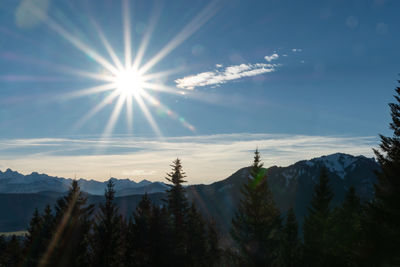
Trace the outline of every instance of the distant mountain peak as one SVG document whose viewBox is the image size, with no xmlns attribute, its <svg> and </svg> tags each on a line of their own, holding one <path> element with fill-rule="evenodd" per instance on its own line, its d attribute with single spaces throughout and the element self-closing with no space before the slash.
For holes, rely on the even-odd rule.
<svg viewBox="0 0 400 267">
<path fill-rule="evenodd" d="M 347 173 L 347 168 L 354 168 L 356 162 L 361 159 L 367 159 L 364 155 L 355 156 L 343 153 L 333 153 L 335 154 L 326 155 L 309 160 L 303 161 L 307 166 L 311 167 L 317 164 L 321 164 L 325 166 L 330 172 L 335 173 L 342 179 L 344 179 Z"/>
</svg>

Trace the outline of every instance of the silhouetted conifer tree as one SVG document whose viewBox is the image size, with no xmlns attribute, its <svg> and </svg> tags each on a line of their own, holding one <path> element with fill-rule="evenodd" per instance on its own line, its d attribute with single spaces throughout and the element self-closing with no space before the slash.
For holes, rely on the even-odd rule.
<svg viewBox="0 0 400 267">
<path fill-rule="evenodd" d="M 280 261 L 282 266 L 286 267 L 290 267 L 301 266 L 302 257 L 302 247 L 301 242 L 299 238 L 298 231 L 298 224 L 293 208 L 290 208 L 287 213 L 286 217 L 286 221 L 283 227 L 281 236 L 280 255 Z"/>
<path fill-rule="evenodd" d="M 94 266 L 103 267 L 101 266 L 107 267 L 122 266 L 124 262 L 122 262 L 124 253 L 122 229 L 123 227 L 122 217 L 119 213 L 119 209 L 114 202 L 114 194 L 115 196 L 114 184 L 111 179 L 107 182 L 107 187 L 105 191 L 105 203 L 100 204 L 100 208 L 99 213 L 96 214 L 96 221 L 94 225 L 93 241 L 94 259 L 93 257 Z"/>
<path fill-rule="evenodd" d="M 359 197 L 356 195 L 354 187 L 351 186 L 341 206 L 335 208 L 332 218 L 333 236 L 331 245 L 333 249 L 333 260 L 337 266 L 354 266 L 355 262 L 355 252 L 354 248 L 360 243 L 361 219 L 361 213 L 362 211 Z"/>
<path fill-rule="evenodd" d="M 5 239 L 5 237 L 4 235 L 0 235 L 0 266 L 5 266 L 6 258 L 6 253 L 5 255 L 7 243 Z"/>
<path fill-rule="evenodd" d="M 206 234 L 205 223 L 201 215 L 197 210 L 193 202 L 188 212 L 187 221 L 187 228 L 189 232 L 187 236 L 186 251 L 186 266 L 207 266 L 207 238 Z"/>
<path fill-rule="evenodd" d="M 152 213 L 152 204 L 146 192 L 137 206 L 135 211 L 133 215 L 134 219 L 134 224 L 130 227 L 133 227 L 132 232 L 133 237 L 134 241 L 131 253 L 133 253 L 133 258 L 134 266 L 150 266 L 151 260 L 150 256 L 151 254 L 150 231 L 150 225 Z"/>
<path fill-rule="evenodd" d="M 186 244 L 185 244 L 187 232 L 186 226 L 187 222 L 188 202 L 185 194 L 185 190 L 182 184 L 185 182 L 184 178 L 186 177 L 184 172 L 182 168 L 181 161 L 177 158 L 171 166 L 173 170 L 167 174 L 166 180 L 172 183 L 167 191 L 167 206 L 170 213 L 172 217 L 173 247 L 173 253 L 175 262 L 173 262 L 174 265 L 183 266 L 185 261 L 186 255 Z"/>
<path fill-rule="evenodd" d="M 43 216 L 42 217 L 42 229 L 40 241 L 41 241 L 40 248 L 41 246 L 41 252 L 44 253 L 48 246 L 51 241 L 54 230 L 55 218 L 52 212 L 50 205 L 46 205 Z"/>
<path fill-rule="evenodd" d="M 262 167 L 263 165 L 260 161 L 260 155 L 257 149 L 247 182 L 241 190 L 242 196 L 238 209 L 232 222 L 232 229 L 231 233 L 232 237 L 237 243 L 243 264 L 247 266 L 267 266 L 273 264 L 277 258 L 280 227 L 281 227 L 280 213 L 276 206 L 271 192 L 268 185 L 265 171 Z"/>
<path fill-rule="evenodd" d="M 333 193 L 329 183 L 329 178 L 326 169 L 322 168 L 319 179 L 314 189 L 314 193 L 308 209 L 308 214 L 305 219 L 303 228 L 304 234 L 305 262 L 307 266 L 331 266 L 332 260 L 331 256 L 332 254 L 331 250 L 332 246 L 332 222 L 331 217 L 332 213 L 330 205 L 333 197 Z"/>
<path fill-rule="evenodd" d="M 135 231 L 134 226 L 134 222 L 132 218 L 129 218 L 129 219 L 126 225 L 125 234 L 125 248 L 124 265 L 128 267 L 131 266 L 135 266 L 135 256 L 134 252 L 136 248 L 136 243 L 139 241 L 135 238 L 134 231 Z"/>
<path fill-rule="evenodd" d="M 42 229 L 43 223 L 42 218 L 37 208 L 36 208 L 30 221 L 30 223 L 28 228 L 28 232 L 25 237 L 24 244 L 24 251 L 25 249 L 24 257 L 24 261 L 25 261 L 24 265 L 29 266 L 37 266 L 39 262 L 41 256 L 43 252 L 41 249 L 41 241 Z"/>
<path fill-rule="evenodd" d="M 150 252 L 151 266 L 167 266 L 174 261 L 173 256 L 173 250 L 174 244 L 171 242 L 172 238 L 172 224 L 169 213 L 166 207 L 164 206 L 160 208 L 160 207 L 153 205 L 152 210 L 152 214 L 150 222 L 150 232 L 148 238 L 150 241 Z"/>
<path fill-rule="evenodd" d="M 2 260 L 4 261 L 4 265 L 1 266 L 12 267 L 16 267 L 20 265 L 22 260 L 23 250 L 21 243 L 19 239 L 16 235 L 12 235 L 10 239 L 6 241 L 6 245 L 4 251 L 4 257 Z"/>
<path fill-rule="evenodd" d="M 381 167 L 381 171 L 377 173 L 378 178 L 378 182 L 375 186 L 375 196 L 372 202 L 368 205 L 366 218 L 364 222 L 365 235 L 363 247 L 361 251 L 361 256 L 364 260 L 363 264 L 366 266 L 396 266 L 400 265 L 400 173 L 400 87 L 396 87 L 396 95 L 393 95 L 397 103 L 390 103 L 392 121 L 389 128 L 394 131 L 391 137 L 380 135 L 381 141 L 380 150 L 373 150 Z"/>
<path fill-rule="evenodd" d="M 56 212 L 55 221 L 55 230 L 51 241 L 41 261 L 41 266 L 69 266 L 67 267 L 83 266 L 87 267 L 90 263 L 89 250 L 89 234 L 92 225 L 91 216 L 94 206 L 86 204 L 87 198 L 83 196 L 76 180 L 73 181 L 67 195 L 58 200 L 55 208 Z"/>
</svg>

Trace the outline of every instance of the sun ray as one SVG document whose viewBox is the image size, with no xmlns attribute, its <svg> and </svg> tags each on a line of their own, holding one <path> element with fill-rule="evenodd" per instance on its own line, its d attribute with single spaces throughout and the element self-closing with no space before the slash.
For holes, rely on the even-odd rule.
<svg viewBox="0 0 400 267">
<path fill-rule="evenodd" d="M 156 5 L 156 7 L 154 10 L 150 19 L 149 27 L 148 27 L 137 52 L 132 66 L 134 69 L 138 69 L 140 64 L 142 63 L 142 59 L 146 50 L 147 50 L 148 45 L 153 32 L 154 32 L 155 26 L 157 22 L 160 15 L 160 12 L 162 8 L 161 5 Z"/>
<path fill-rule="evenodd" d="M 118 100 L 110 117 L 108 121 L 105 129 L 102 136 L 103 138 L 101 139 L 104 139 L 110 136 L 118 119 L 125 101 L 124 97 L 121 95 L 120 95 Z"/>
<path fill-rule="evenodd" d="M 43 19 L 43 20 L 47 26 L 68 41 L 75 47 L 83 52 L 112 73 L 116 73 L 119 71 L 113 65 L 86 44 L 80 40 L 70 33 L 59 24 L 52 19 L 46 14 L 42 11 L 37 8 L 32 8 L 31 12 L 34 12 L 35 15 Z"/>
<path fill-rule="evenodd" d="M 133 133 L 133 108 L 132 97 L 128 97 L 126 100 L 126 116 L 128 131 L 130 134 Z"/>
<path fill-rule="evenodd" d="M 151 90 L 165 92 L 172 94 L 176 94 L 179 95 L 180 93 L 180 91 L 173 87 L 167 86 L 162 84 L 150 83 L 144 82 L 142 83 L 144 88 Z"/>
<path fill-rule="evenodd" d="M 100 39 L 107 51 L 114 63 L 118 69 L 123 69 L 123 66 L 109 42 L 102 30 L 97 23 L 92 17 L 91 19 L 92 23 L 94 26 L 98 34 Z"/>
<path fill-rule="evenodd" d="M 105 84 L 89 88 L 83 89 L 63 95 L 63 98 L 67 99 L 70 98 L 75 98 L 87 95 L 89 95 L 102 92 L 111 90 L 115 89 L 115 85 L 112 83 L 107 83 L 109 84 Z"/>
<path fill-rule="evenodd" d="M 17 54 L 10 53 L 6 53 L 5 56 L 6 58 L 17 62 L 21 62 L 25 64 L 31 64 L 42 67 L 46 67 L 53 71 L 59 72 L 63 74 L 72 74 L 74 75 L 101 81 L 111 81 L 113 76 L 103 74 L 86 71 L 75 68 L 70 67 L 62 64 L 58 64 L 40 59 L 26 55 L 22 56 Z"/>
<path fill-rule="evenodd" d="M 160 137 L 162 137 L 162 134 L 158 126 L 148 108 L 144 102 L 142 96 L 139 94 L 135 94 L 134 96 L 136 101 L 143 112 L 146 118 L 156 134 Z"/>
<path fill-rule="evenodd" d="M 182 66 L 178 68 L 171 69 L 164 71 L 157 72 L 151 73 L 142 73 L 138 68 L 138 71 L 141 75 L 144 81 L 152 80 L 157 79 L 168 77 L 169 75 L 177 73 L 183 70 Z"/>
<path fill-rule="evenodd" d="M 64 77 L 44 76 L 25 75 L 15 74 L 6 74 L 4 75 L 0 75 L 0 81 L 9 82 L 56 82 L 65 81 Z"/>
<path fill-rule="evenodd" d="M 125 55 L 125 68 L 130 68 L 131 66 L 131 37 L 130 16 L 130 8 L 129 1 L 127 0 L 123 0 L 122 9 L 123 25 L 124 35 Z"/>
<path fill-rule="evenodd" d="M 214 0 L 203 9 L 190 23 L 186 26 L 166 45 L 151 59 L 141 68 L 138 70 L 145 73 L 177 47 L 194 33 L 210 19 L 216 14 L 217 10 L 216 4 L 220 1 Z"/>
<path fill-rule="evenodd" d="M 183 117 L 181 117 L 173 111 L 163 104 L 157 99 L 152 96 L 148 93 L 143 91 L 142 94 L 142 96 L 154 106 L 162 109 L 164 113 L 168 115 L 171 119 L 177 120 L 185 127 L 194 132 L 195 131 L 195 127 L 186 121 L 185 121 Z"/>
<path fill-rule="evenodd" d="M 108 104 L 114 100 L 115 98 L 119 96 L 119 92 L 115 91 L 109 95 L 105 98 L 85 115 L 75 124 L 74 128 L 77 129 L 78 129 L 83 126 L 86 122 L 100 111 Z"/>
</svg>

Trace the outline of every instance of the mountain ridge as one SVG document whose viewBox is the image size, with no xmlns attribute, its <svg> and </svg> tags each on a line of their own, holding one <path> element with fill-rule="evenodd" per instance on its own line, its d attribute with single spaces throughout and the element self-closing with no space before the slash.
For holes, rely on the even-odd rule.
<svg viewBox="0 0 400 267">
<path fill-rule="evenodd" d="M 44 191 L 50 191 L 62 193 L 68 190 L 73 178 L 66 178 L 55 176 L 50 176 L 46 174 L 40 174 L 37 172 L 33 172 L 30 174 L 25 175 L 7 168 L 3 173 L 0 169 L 0 193 L 36 193 Z M 114 181 L 116 191 L 118 191 L 117 196 L 121 190 L 121 194 L 127 195 L 123 192 L 129 190 L 140 192 L 161 192 L 165 190 L 166 186 L 164 183 L 158 182 L 151 182 L 145 179 L 138 182 L 127 178 L 119 179 L 112 177 L 110 179 Z M 103 182 L 90 179 L 79 178 L 78 180 L 81 190 L 93 195 L 103 195 L 108 181 Z"/>
<path fill-rule="evenodd" d="M 379 166 L 375 159 L 362 156 L 356 156 L 340 153 L 336 153 L 331 155 L 300 161 L 286 167 L 273 166 L 266 169 L 267 179 L 277 205 L 283 214 L 290 207 L 294 207 L 296 215 L 301 223 L 306 213 L 309 202 L 312 196 L 314 187 L 322 167 L 327 168 L 330 183 L 335 195 L 332 201 L 333 206 L 338 205 L 344 198 L 348 190 L 351 186 L 355 187 L 357 195 L 365 202 L 372 198 L 376 181 L 375 171 L 379 170 Z M 226 233 L 229 229 L 231 221 L 241 197 L 240 190 L 242 186 L 247 180 L 250 167 L 244 167 L 235 172 L 227 178 L 210 184 L 202 184 L 186 186 L 187 195 L 190 201 L 194 201 L 201 212 L 207 217 L 215 220 L 222 231 Z M 58 197 L 62 196 L 65 192 L 55 192 L 51 190 L 43 190 L 35 193 L 0 193 L 0 232 L 26 229 L 35 207 L 42 211 L 46 204 L 53 205 Z M 116 200 L 123 215 L 127 217 L 131 215 L 144 192 L 148 192 L 149 196 L 155 204 L 160 205 L 164 204 L 166 184 L 158 182 L 154 182 L 141 187 L 125 188 L 117 194 Z M 81 186 L 82 191 L 87 194 L 89 203 L 97 204 L 105 200 L 102 195 L 93 195 Z M 4 180 L 0 176 L 0 190 Z"/>
</svg>

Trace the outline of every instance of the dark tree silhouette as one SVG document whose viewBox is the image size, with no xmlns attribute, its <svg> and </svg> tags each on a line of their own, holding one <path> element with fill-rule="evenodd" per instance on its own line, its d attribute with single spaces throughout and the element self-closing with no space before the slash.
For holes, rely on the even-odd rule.
<svg viewBox="0 0 400 267">
<path fill-rule="evenodd" d="M 123 221 L 118 208 L 114 202 L 114 197 L 115 193 L 113 181 L 110 179 L 107 184 L 107 187 L 105 191 L 105 203 L 100 204 L 99 211 L 96 215 L 96 221 L 94 225 L 93 241 L 93 245 L 92 245 L 94 253 L 93 261 L 95 266 L 102 267 L 102 266 L 107 267 L 122 266 L 123 264 L 124 247 L 122 231 L 123 227 Z"/>
<path fill-rule="evenodd" d="M 389 128 L 393 131 L 392 137 L 380 135 L 381 141 L 380 150 L 373 150 L 381 167 L 381 171 L 377 173 L 378 178 L 378 182 L 375 186 L 375 196 L 373 200 L 367 207 L 367 215 L 364 224 L 364 242 L 361 256 L 364 260 L 365 266 L 391 266 L 400 265 L 400 174 L 400 87 L 396 87 L 396 94 L 394 97 L 397 103 L 390 103 L 391 115 L 392 121 Z"/>
<path fill-rule="evenodd" d="M 260 154 L 256 149 L 253 164 L 251 168 L 249 176 L 241 191 L 242 195 L 238 210 L 232 222 L 231 236 L 237 243 L 243 264 L 247 266 L 263 266 L 270 265 L 276 260 L 278 252 L 279 233 L 281 224 L 280 213 L 276 206 L 271 192 L 268 185 L 265 171 L 262 167 L 263 165 L 260 161 Z"/>
<path fill-rule="evenodd" d="M 355 248 L 359 244 L 360 240 L 362 207 L 358 196 L 356 195 L 354 187 L 351 186 L 341 206 L 335 208 L 332 218 L 333 232 L 333 241 L 331 245 L 333 252 L 333 258 L 337 266 L 354 266 L 356 259 Z"/>
<path fill-rule="evenodd" d="M 326 169 L 322 168 L 317 184 L 315 185 L 314 192 L 308 211 L 308 215 L 305 219 L 303 228 L 304 232 L 304 236 L 305 260 L 308 266 L 328 266 L 332 263 L 330 259 L 331 253 L 332 222 L 331 217 L 332 213 L 331 208 L 331 201 L 333 197 L 333 193 L 329 183 L 329 178 Z"/>
<path fill-rule="evenodd" d="M 132 234 L 131 241 L 133 238 L 132 251 L 132 259 L 134 263 L 134 266 L 150 266 L 151 260 L 151 242 L 149 238 L 150 234 L 150 225 L 152 214 L 152 204 L 146 192 L 143 196 L 136 208 L 136 210 L 133 215 L 134 219 L 134 224 L 131 225 L 132 229 L 131 234 Z"/>
<path fill-rule="evenodd" d="M 187 198 L 185 194 L 185 190 L 182 184 L 186 182 L 184 179 L 186 177 L 183 171 L 180 159 L 177 158 L 171 165 L 172 171 L 167 174 L 166 180 L 170 182 L 169 188 L 167 191 L 167 206 L 172 218 L 173 245 L 174 244 L 173 250 L 174 260 L 173 264 L 180 266 L 184 265 L 186 257 L 187 222 L 188 202 Z"/>
<path fill-rule="evenodd" d="M 71 267 L 78 266 L 83 266 L 87 267 L 90 263 L 89 248 L 89 234 L 92 226 L 91 215 L 93 211 L 93 205 L 86 205 L 87 198 L 83 196 L 76 180 L 73 180 L 67 195 L 58 200 L 55 208 L 56 212 L 55 221 L 55 230 L 51 241 L 44 255 L 41 260 L 40 266 L 67 266 Z"/>
<path fill-rule="evenodd" d="M 26 235 L 24 243 L 25 257 L 24 261 L 26 266 L 38 266 L 40 258 L 43 252 L 41 248 L 41 238 L 43 222 L 42 218 L 37 208 L 36 208 L 30 221 L 28 229 L 28 233 Z"/>
<path fill-rule="evenodd" d="M 187 266 L 206 266 L 207 244 L 207 238 L 206 234 L 205 223 L 201 215 L 197 210 L 193 202 L 188 212 L 187 227 L 188 231 L 190 231 L 187 236 L 186 253 L 187 256 L 186 261 Z"/>
<path fill-rule="evenodd" d="M 298 223 L 292 206 L 288 211 L 286 217 L 286 221 L 283 227 L 281 237 L 280 253 L 280 257 L 281 265 L 285 267 L 293 267 L 301 265 L 302 257 L 302 245 L 298 233 Z"/>
<path fill-rule="evenodd" d="M 153 205 L 152 208 L 152 214 L 150 222 L 150 232 L 148 237 L 147 237 L 150 241 L 150 258 L 152 263 L 151 266 L 166 266 L 170 263 L 174 261 L 173 256 L 172 250 L 174 246 L 171 241 L 172 239 L 172 224 L 169 213 L 166 206 L 161 207 Z"/>
<path fill-rule="evenodd" d="M 12 235 L 6 243 L 5 241 L 5 246 L 4 250 L 2 254 L 3 254 L 0 260 L 3 262 L 0 262 L 2 265 L 0 266 L 15 267 L 16 267 L 20 265 L 22 258 L 23 253 L 23 249 L 20 240 L 16 235 Z"/>
</svg>

